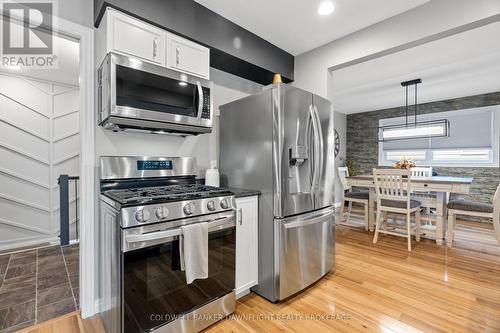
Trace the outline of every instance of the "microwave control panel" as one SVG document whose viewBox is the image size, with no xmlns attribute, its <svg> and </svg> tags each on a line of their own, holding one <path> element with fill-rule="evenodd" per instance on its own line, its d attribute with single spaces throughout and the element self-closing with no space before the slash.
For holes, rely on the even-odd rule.
<svg viewBox="0 0 500 333">
<path fill-rule="evenodd" d="M 204 87 L 202 87 L 203 95 L 203 103 L 201 119 L 210 119 L 210 110 L 210 88 Z"/>
</svg>

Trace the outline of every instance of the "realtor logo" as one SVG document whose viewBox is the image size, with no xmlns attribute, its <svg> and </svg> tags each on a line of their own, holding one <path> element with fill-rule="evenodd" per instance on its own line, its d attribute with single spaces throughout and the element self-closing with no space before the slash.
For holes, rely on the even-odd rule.
<svg viewBox="0 0 500 333">
<path fill-rule="evenodd" d="M 55 68 L 57 58 L 54 54 L 54 35 L 53 31 L 54 21 L 54 12 L 55 6 L 54 1 L 47 1 L 25 0 L 21 2 L 4 1 L 2 3 L 3 20 L 2 27 L 2 58 L 1 65 L 8 67 L 25 67 L 48 68 Z"/>
</svg>

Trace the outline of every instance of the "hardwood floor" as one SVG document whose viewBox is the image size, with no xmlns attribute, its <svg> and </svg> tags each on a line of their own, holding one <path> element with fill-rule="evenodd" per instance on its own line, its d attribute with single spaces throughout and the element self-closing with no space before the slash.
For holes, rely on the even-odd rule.
<svg viewBox="0 0 500 333">
<path fill-rule="evenodd" d="M 500 256 L 457 248 L 438 247 L 433 240 L 423 240 L 419 243 L 413 242 L 413 252 L 407 252 L 404 238 L 389 236 L 381 236 L 377 245 L 372 244 L 373 234 L 352 228 L 338 226 L 337 231 L 336 270 L 300 294 L 282 303 L 273 304 L 254 294 L 250 294 L 239 301 L 235 315 L 207 329 L 208 333 L 243 332 L 305 332 L 309 333 L 332 332 L 500 332 Z M 42 326 L 25 331 L 33 333 L 52 332 L 99 332 L 99 324 L 96 318 L 80 321 L 77 313 L 52 323 L 50 328 Z M 66 325 L 64 331 L 59 327 Z"/>
</svg>

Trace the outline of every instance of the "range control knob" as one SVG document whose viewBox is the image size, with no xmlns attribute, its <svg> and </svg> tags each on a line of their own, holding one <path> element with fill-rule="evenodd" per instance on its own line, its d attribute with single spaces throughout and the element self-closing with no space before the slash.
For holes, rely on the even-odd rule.
<svg viewBox="0 0 500 333">
<path fill-rule="evenodd" d="M 148 221 L 150 217 L 150 213 L 148 211 L 143 209 L 139 209 L 135 214 L 135 219 L 139 222 L 143 223 Z"/>
<path fill-rule="evenodd" d="M 214 211 L 216 209 L 215 202 L 214 200 L 211 200 L 207 202 L 207 209 L 210 211 Z"/>
<path fill-rule="evenodd" d="M 158 219 L 164 219 L 168 217 L 169 212 L 168 208 L 163 206 L 164 207 L 160 207 L 155 210 L 155 214 Z"/>
<path fill-rule="evenodd" d="M 221 208 L 224 209 L 228 209 L 230 205 L 229 204 L 229 200 L 227 198 L 223 198 L 220 203 Z"/>
<path fill-rule="evenodd" d="M 194 213 L 195 208 L 193 204 L 191 203 L 187 203 L 183 208 L 183 210 L 186 215 L 190 215 Z"/>
</svg>

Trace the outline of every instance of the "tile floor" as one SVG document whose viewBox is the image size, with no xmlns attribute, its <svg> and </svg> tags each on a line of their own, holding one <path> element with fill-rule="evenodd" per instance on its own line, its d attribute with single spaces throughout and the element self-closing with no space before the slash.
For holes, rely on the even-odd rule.
<svg viewBox="0 0 500 333">
<path fill-rule="evenodd" d="M 79 304 L 79 246 L 76 244 L 64 247 L 53 246 L 0 255 L 0 333 L 13 332 L 18 330 L 76 310 Z"/>
</svg>

